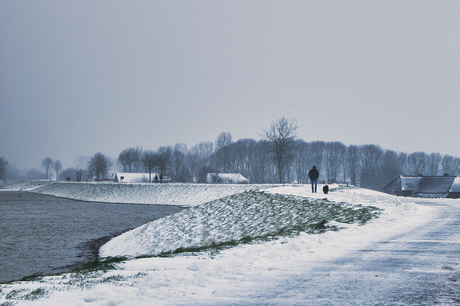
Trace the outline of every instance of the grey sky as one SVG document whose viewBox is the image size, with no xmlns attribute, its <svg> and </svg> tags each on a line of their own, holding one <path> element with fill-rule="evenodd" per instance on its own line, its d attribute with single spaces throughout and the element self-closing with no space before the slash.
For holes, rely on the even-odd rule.
<svg viewBox="0 0 460 306">
<path fill-rule="evenodd" d="M 156 150 L 159 146 L 186 143 L 189 147 L 202 141 L 214 141 L 222 130 L 230 132 L 235 140 L 243 138 L 260 139 L 259 132 L 283 116 L 297 119 L 299 137 L 305 140 L 342 141 L 345 145 L 375 143 L 384 148 L 410 153 L 416 151 L 435 152 L 460 156 L 460 100 L 460 1 L 101 1 L 0 1 L 0 155 L 19 168 L 40 168 L 41 160 L 47 156 L 60 160 L 65 168 L 75 166 L 74 157 L 101 152 L 115 158 L 124 149 L 137 146 Z"/>
</svg>

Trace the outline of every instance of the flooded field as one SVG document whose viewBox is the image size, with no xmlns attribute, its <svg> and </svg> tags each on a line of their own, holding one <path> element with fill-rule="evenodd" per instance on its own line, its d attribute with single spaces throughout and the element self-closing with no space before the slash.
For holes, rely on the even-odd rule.
<svg viewBox="0 0 460 306">
<path fill-rule="evenodd" d="M 0 191 L 0 283 L 18 279 L 36 273 L 50 274 L 72 270 L 97 257 L 99 247 L 112 237 L 130 229 L 185 209 L 184 207 L 161 205 L 118 204 L 77 201 L 18 191 Z"/>
</svg>

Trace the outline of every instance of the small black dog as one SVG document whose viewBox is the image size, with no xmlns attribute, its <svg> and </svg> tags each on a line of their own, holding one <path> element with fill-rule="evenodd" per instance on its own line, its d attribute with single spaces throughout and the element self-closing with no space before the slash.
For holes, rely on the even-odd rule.
<svg viewBox="0 0 460 306">
<path fill-rule="evenodd" d="M 329 190 L 329 186 L 327 185 L 326 184 L 323 188 L 323 190 L 324 194 L 328 194 Z"/>
</svg>

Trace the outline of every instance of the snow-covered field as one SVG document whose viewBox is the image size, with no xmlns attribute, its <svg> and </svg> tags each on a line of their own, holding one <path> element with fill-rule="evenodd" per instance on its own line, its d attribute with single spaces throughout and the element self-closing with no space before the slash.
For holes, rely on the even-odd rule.
<svg viewBox="0 0 460 306">
<path fill-rule="evenodd" d="M 101 248 L 101 256 L 127 255 L 130 259 L 120 263 L 118 269 L 83 273 L 68 273 L 64 275 L 43 277 L 31 282 L 17 282 L 0 286 L 0 303 L 11 302 L 20 305 L 175 305 L 270 304 L 270 292 L 264 291 L 262 284 L 288 284 L 291 278 L 310 269 L 319 263 L 341 257 L 350 252 L 395 234 L 410 231 L 433 217 L 433 208 L 414 204 L 415 199 L 397 197 L 353 187 L 334 186 L 328 195 L 312 194 L 309 185 L 278 186 L 274 187 L 251 185 L 234 186 L 239 191 L 216 191 L 217 185 L 201 185 L 208 190 L 198 191 L 196 185 L 181 184 L 174 192 L 170 190 L 168 204 L 195 206 L 176 214 L 147 224 L 115 238 Z M 33 191 L 58 196 L 97 201 L 113 199 L 114 190 L 109 186 L 97 187 L 98 198 L 92 198 L 87 194 L 80 197 L 77 191 L 59 191 L 53 184 Z M 124 197 L 117 192 L 116 203 L 123 199 L 132 204 L 131 197 L 141 199 L 142 195 L 150 198 L 143 203 L 155 203 L 158 195 L 150 195 L 147 191 L 133 192 Z M 154 255 L 171 252 L 178 249 L 190 251 L 168 257 L 132 258 L 139 255 Z M 221 246 L 222 241 L 228 243 L 218 250 L 198 248 L 205 246 Z M 362 223 L 380 211 L 379 217 Z M 303 304 L 303 301 L 290 300 L 290 304 Z M 243 242 L 232 246 L 227 242 Z M 210 192 L 209 198 L 200 194 Z M 171 184 L 161 188 L 175 188 Z M 183 188 L 185 196 L 180 193 L 179 188 Z M 138 191 L 145 187 L 132 187 Z M 246 237 L 261 237 L 252 240 Z"/>
</svg>

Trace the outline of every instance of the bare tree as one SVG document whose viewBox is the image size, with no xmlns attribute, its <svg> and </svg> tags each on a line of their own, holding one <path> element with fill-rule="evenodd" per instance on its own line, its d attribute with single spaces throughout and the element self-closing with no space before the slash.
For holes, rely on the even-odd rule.
<svg viewBox="0 0 460 306">
<path fill-rule="evenodd" d="M 296 142 L 296 146 L 294 152 L 294 158 L 293 165 L 297 180 L 298 183 L 306 183 L 308 179 L 308 171 L 310 163 L 310 158 L 309 149 L 310 147 L 308 143 L 303 140 L 299 139 Z"/>
<path fill-rule="evenodd" d="M 143 150 L 138 147 L 136 148 L 131 148 L 123 150 L 119 155 L 118 159 L 117 160 L 118 164 L 123 168 L 123 172 L 127 173 L 125 172 L 131 173 L 132 171 L 141 160 L 141 151 Z"/>
<path fill-rule="evenodd" d="M 5 157 L 1 157 L 0 160 L 0 180 L 2 180 L 5 185 L 7 181 L 7 174 L 6 176 L 7 171 L 7 167 L 8 163 L 4 158 Z"/>
<path fill-rule="evenodd" d="M 447 174 L 454 175 L 458 174 L 460 166 L 460 159 L 457 158 L 450 155 L 444 155 L 441 161 L 441 165 L 443 173 L 443 174 Z"/>
<path fill-rule="evenodd" d="M 48 158 L 43 159 L 41 164 L 42 166 L 45 170 L 46 179 L 48 179 L 49 170 L 52 169 L 54 163 L 52 159 L 50 157 L 46 157 Z"/>
<path fill-rule="evenodd" d="M 59 174 L 62 169 L 62 165 L 60 161 L 58 160 L 57 159 L 54 163 L 53 168 L 55 170 L 56 174 L 56 180 L 57 182 L 59 178 Z"/>
<path fill-rule="evenodd" d="M 117 164 L 122 168 L 124 173 L 130 172 L 130 163 L 128 160 L 128 154 L 125 153 L 126 150 L 124 150 L 124 151 L 120 153 L 118 158 L 117 160 Z"/>
<path fill-rule="evenodd" d="M 324 153 L 326 143 L 322 141 L 315 141 L 310 143 L 310 148 L 309 153 L 311 156 L 311 165 L 309 166 L 309 170 L 312 166 L 316 166 L 318 170 L 319 169 L 320 169 L 323 163 Z"/>
<path fill-rule="evenodd" d="M 160 175 L 164 175 L 171 164 L 171 151 L 172 151 L 170 146 L 162 146 L 164 147 L 160 147 L 157 151 L 157 159 L 158 163 L 157 165 L 160 171 Z"/>
<path fill-rule="evenodd" d="M 407 160 L 408 156 L 407 153 L 401 152 L 398 155 L 397 162 L 398 168 L 400 173 L 402 174 L 406 173 L 407 165 Z"/>
<path fill-rule="evenodd" d="M 76 179 L 74 179 L 78 182 L 82 181 L 83 175 L 84 173 L 88 178 L 88 173 L 86 169 L 84 169 L 88 167 L 87 166 L 91 159 L 91 157 L 81 155 L 74 159 L 76 166 Z"/>
<path fill-rule="evenodd" d="M 442 158 L 441 154 L 439 153 L 431 153 L 428 157 L 427 166 L 427 170 L 429 175 L 435 176 L 438 174 Z"/>
<path fill-rule="evenodd" d="M 198 154 L 197 154 L 191 150 L 187 153 L 187 154 L 186 158 L 189 169 L 190 169 L 191 175 L 193 182 L 196 182 L 197 180 L 197 175 L 201 165 L 200 160 Z"/>
<path fill-rule="evenodd" d="M 384 153 L 380 146 L 372 145 L 360 145 L 361 165 L 361 180 L 360 185 L 362 187 L 379 190 L 382 186 L 379 186 L 379 171 L 381 166 L 382 160 Z"/>
<path fill-rule="evenodd" d="M 273 162 L 272 154 L 269 150 L 271 142 L 263 139 L 257 142 L 252 139 L 243 139 L 234 143 L 234 152 L 237 156 L 236 159 L 237 164 L 233 165 L 233 170 L 239 172 L 249 179 L 251 183 L 259 183 L 276 182 L 279 180 L 275 165 Z"/>
<path fill-rule="evenodd" d="M 285 117 L 273 122 L 269 130 L 263 130 L 263 137 L 270 142 L 269 151 L 270 151 L 278 172 L 278 179 L 279 183 L 283 183 L 283 177 L 287 168 L 292 161 L 294 157 L 295 141 L 297 136 L 296 131 L 298 127 L 295 119 L 291 119 L 289 122 Z"/>
<path fill-rule="evenodd" d="M 215 143 L 215 151 L 214 155 L 215 165 L 218 171 L 224 172 L 228 172 L 231 168 L 231 164 L 232 146 L 231 147 L 232 141 L 232 135 L 228 132 L 221 132 L 217 139 Z"/>
<path fill-rule="evenodd" d="M 328 183 L 333 183 L 338 182 L 340 172 L 345 163 L 347 152 L 347 147 L 340 142 L 327 142 L 325 148 L 324 153 L 324 157 L 326 168 L 326 172 Z"/>
<path fill-rule="evenodd" d="M 210 166 L 210 158 L 214 151 L 214 144 L 211 142 L 201 142 L 190 149 L 190 150 L 187 158 L 192 175 L 196 181 L 201 182 L 205 182 L 206 176 L 205 172 L 203 180 L 203 175 L 204 171 L 210 171 L 211 167 Z"/>
<path fill-rule="evenodd" d="M 108 174 L 110 170 L 113 165 L 113 161 L 108 157 L 107 157 L 99 152 L 93 156 L 89 162 L 88 169 L 88 174 L 91 176 L 95 176 L 97 181 L 104 179 Z"/>
<path fill-rule="evenodd" d="M 357 184 L 357 178 L 360 171 L 360 152 L 359 147 L 354 145 L 350 145 L 347 149 L 347 160 L 344 170 L 344 178 L 345 180 L 350 179 L 350 184 L 356 186 Z"/>
<path fill-rule="evenodd" d="M 149 175 L 149 183 L 153 182 L 152 181 L 151 174 L 154 169 L 158 166 L 157 154 L 155 152 L 151 151 L 144 151 L 142 156 L 141 159 L 143 165 L 146 170 L 148 171 Z"/>
<path fill-rule="evenodd" d="M 249 180 L 251 179 L 252 175 L 252 170 L 250 166 L 251 162 L 251 152 L 253 149 L 255 144 L 255 140 L 249 139 L 241 139 L 236 142 L 230 143 L 230 150 L 231 155 L 229 159 L 229 172 L 240 173 L 244 176 Z"/>
<path fill-rule="evenodd" d="M 408 165 L 408 166 L 412 175 L 416 175 L 423 174 L 428 163 L 428 156 L 426 153 L 422 152 L 416 152 L 409 154 L 407 161 Z"/>
<path fill-rule="evenodd" d="M 381 178 L 379 183 L 382 187 L 390 182 L 400 175 L 403 174 L 398 164 L 399 155 L 397 152 L 390 150 L 385 150 L 384 154 L 382 158 L 382 165 L 380 171 L 380 178 Z"/>
<path fill-rule="evenodd" d="M 190 181 L 190 170 L 187 164 L 187 154 L 188 152 L 187 145 L 179 143 L 177 143 L 174 147 L 171 158 L 171 162 L 173 170 L 174 176 L 174 181 L 179 182 L 186 182 Z"/>
<path fill-rule="evenodd" d="M 460 158 L 456 157 L 454 159 L 454 168 L 453 175 L 457 175 L 457 177 L 460 173 Z"/>
<path fill-rule="evenodd" d="M 215 143 L 215 147 L 216 151 L 220 149 L 230 145 L 233 143 L 232 138 L 232 134 L 231 136 L 230 132 L 221 132 L 217 139 Z"/>
</svg>

